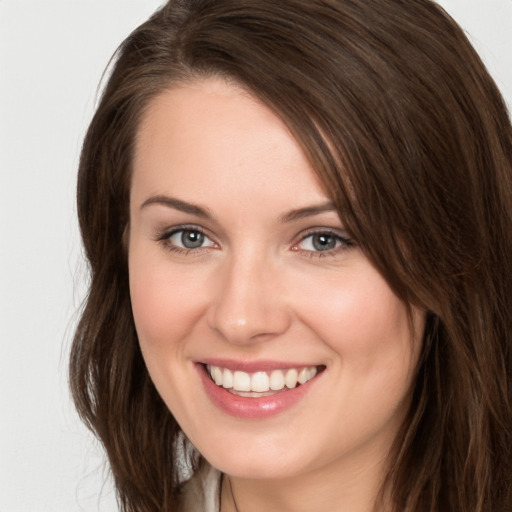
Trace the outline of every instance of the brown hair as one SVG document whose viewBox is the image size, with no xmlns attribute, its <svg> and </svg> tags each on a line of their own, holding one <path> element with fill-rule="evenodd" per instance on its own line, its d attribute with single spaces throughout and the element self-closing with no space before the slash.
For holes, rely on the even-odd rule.
<svg viewBox="0 0 512 512">
<path fill-rule="evenodd" d="M 78 180 L 78 213 L 85 251 L 90 264 L 90 289 L 72 347 L 70 373 L 72 393 L 80 415 L 105 445 L 123 512 L 173 511 L 180 482 L 179 444 L 181 430 L 153 386 L 143 362 L 131 312 L 123 234 L 127 226 L 131 164 L 138 123 L 151 98 L 176 83 L 217 74 L 242 84 L 275 111 L 293 132 L 334 199 L 349 230 L 401 300 L 427 310 L 427 323 L 410 410 L 393 449 L 385 488 L 399 512 L 504 512 L 512 507 L 512 129 L 502 97 L 462 30 L 437 4 L 427 0 L 171 0 L 123 42 L 83 145 Z"/>
</svg>

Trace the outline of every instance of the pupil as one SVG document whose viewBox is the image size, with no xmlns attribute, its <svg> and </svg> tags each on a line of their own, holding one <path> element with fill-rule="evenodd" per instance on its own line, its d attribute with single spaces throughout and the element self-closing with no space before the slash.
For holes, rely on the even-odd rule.
<svg viewBox="0 0 512 512">
<path fill-rule="evenodd" d="M 336 239 L 334 236 L 327 234 L 319 234 L 313 236 L 313 245 L 316 250 L 321 251 L 333 250 L 336 246 Z"/>
<path fill-rule="evenodd" d="M 181 238 L 182 243 L 185 248 L 191 249 L 201 247 L 204 241 L 204 236 L 202 233 L 195 231 L 184 231 Z"/>
</svg>

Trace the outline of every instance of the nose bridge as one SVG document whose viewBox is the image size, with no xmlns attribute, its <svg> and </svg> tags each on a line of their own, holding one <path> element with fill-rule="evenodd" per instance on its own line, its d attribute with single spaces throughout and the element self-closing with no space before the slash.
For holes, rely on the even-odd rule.
<svg viewBox="0 0 512 512">
<path fill-rule="evenodd" d="M 270 258 L 256 247 L 250 247 L 230 255 L 223 263 L 223 267 L 217 277 L 216 296 L 213 301 L 210 319 L 211 326 L 229 342 L 241 344 L 267 339 L 284 332 L 289 324 L 289 320 L 286 305 L 278 292 L 278 273 Z"/>
</svg>

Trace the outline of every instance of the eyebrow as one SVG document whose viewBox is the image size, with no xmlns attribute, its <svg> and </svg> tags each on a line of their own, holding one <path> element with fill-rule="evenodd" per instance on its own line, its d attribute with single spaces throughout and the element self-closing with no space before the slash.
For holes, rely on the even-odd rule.
<svg viewBox="0 0 512 512">
<path fill-rule="evenodd" d="M 142 203 L 141 210 L 151 205 L 161 205 L 175 209 L 179 211 L 207 219 L 212 219 L 213 216 L 208 209 L 176 198 L 162 195 L 157 195 L 149 198 Z M 333 202 L 330 201 L 325 203 L 300 208 L 289 211 L 280 217 L 280 222 L 285 224 L 327 212 L 338 212 Z"/>
<path fill-rule="evenodd" d="M 160 195 L 153 196 L 144 201 L 141 206 L 141 210 L 151 205 L 162 205 L 190 214 L 207 219 L 211 219 L 212 216 L 208 209 L 202 207 L 176 198 Z"/>
<path fill-rule="evenodd" d="M 329 202 L 296 209 L 295 209 L 283 215 L 280 219 L 282 223 L 288 223 L 292 222 L 327 212 L 334 212 L 339 213 L 333 202 Z"/>
</svg>

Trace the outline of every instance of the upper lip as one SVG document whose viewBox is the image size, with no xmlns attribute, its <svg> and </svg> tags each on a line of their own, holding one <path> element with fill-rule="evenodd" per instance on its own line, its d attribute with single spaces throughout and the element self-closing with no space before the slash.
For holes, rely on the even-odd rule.
<svg viewBox="0 0 512 512">
<path fill-rule="evenodd" d="M 254 373 L 260 371 L 269 371 L 281 369 L 302 368 L 324 366 L 320 364 L 311 363 L 269 360 L 261 360 L 247 361 L 230 359 L 214 358 L 208 358 L 197 362 L 205 365 L 216 366 L 234 371 L 243 371 L 247 373 Z"/>
</svg>

